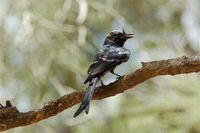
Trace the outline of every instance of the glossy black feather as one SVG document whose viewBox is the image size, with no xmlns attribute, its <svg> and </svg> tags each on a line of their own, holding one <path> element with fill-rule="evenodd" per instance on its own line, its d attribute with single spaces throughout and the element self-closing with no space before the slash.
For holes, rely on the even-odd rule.
<svg viewBox="0 0 200 133">
<path fill-rule="evenodd" d="M 88 75 L 85 81 L 84 80 L 84 84 L 88 82 L 89 82 L 89 85 L 87 89 L 84 97 L 80 106 L 74 115 L 74 117 L 75 117 L 80 114 L 84 109 L 87 115 L 88 114 L 90 101 L 92 98 L 96 85 L 100 79 L 106 72 L 110 71 L 114 74 L 118 76 L 120 76 L 117 74 L 113 72 L 114 68 L 124 62 L 128 61 L 128 60 L 130 56 L 130 50 L 127 49 L 123 47 L 124 44 L 127 39 L 132 38 L 132 34 L 126 34 L 123 30 L 123 32 L 116 31 L 112 31 L 106 38 L 104 42 L 103 47 L 96 55 L 93 61 L 88 70 Z"/>
<path fill-rule="evenodd" d="M 130 50 L 127 49 L 123 47 L 118 47 L 110 45 L 105 45 L 101 51 L 96 55 L 94 60 L 90 67 L 89 66 L 88 72 L 88 76 L 84 82 L 85 83 L 86 83 L 92 79 L 92 78 L 97 77 L 99 76 L 97 75 L 101 75 L 110 70 L 115 68 L 115 67 L 119 65 L 123 62 L 125 62 L 129 59 L 130 55 Z"/>
<path fill-rule="evenodd" d="M 93 78 L 90 82 L 86 92 L 83 99 L 81 104 L 76 112 L 75 111 L 74 117 L 78 116 L 84 109 L 87 115 L 89 111 L 89 107 L 90 101 L 92 98 L 94 91 L 95 87 L 99 80 L 99 78 Z"/>
</svg>

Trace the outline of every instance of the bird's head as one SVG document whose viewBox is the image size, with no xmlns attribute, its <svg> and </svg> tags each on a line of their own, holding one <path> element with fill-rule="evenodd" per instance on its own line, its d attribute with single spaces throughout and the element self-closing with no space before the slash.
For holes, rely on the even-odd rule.
<svg viewBox="0 0 200 133">
<path fill-rule="evenodd" d="M 105 40 L 104 45 L 113 45 L 121 47 L 123 47 L 124 44 L 127 39 L 133 38 L 133 34 L 129 34 L 125 33 L 125 32 L 124 30 L 120 31 L 115 30 L 113 31 L 112 31 L 107 35 Z"/>
</svg>

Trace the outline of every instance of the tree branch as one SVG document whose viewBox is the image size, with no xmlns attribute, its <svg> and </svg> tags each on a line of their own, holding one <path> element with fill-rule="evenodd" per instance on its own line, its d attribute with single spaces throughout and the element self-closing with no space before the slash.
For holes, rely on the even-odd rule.
<svg viewBox="0 0 200 133">
<path fill-rule="evenodd" d="M 93 99 L 98 100 L 118 94 L 123 92 L 128 89 L 132 88 L 137 85 L 151 78 L 162 75 L 168 75 L 185 74 L 195 72 L 200 72 L 200 57 L 198 56 L 188 57 L 182 56 L 184 57 L 178 58 L 165 60 L 149 62 L 142 62 L 142 67 L 134 72 L 131 73 L 125 76 L 119 80 L 109 84 L 110 85 L 99 87 L 97 87 L 93 97 Z M 83 91 L 79 91 L 81 92 L 74 92 L 70 94 L 64 95 L 64 96 L 57 99 L 58 100 L 51 101 L 46 104 L 40 109 L 34 110 L 35 111 L 23 112 L 19 112 L 16 107 L 12 106 L 8 101 L 5 106 L 0 106 L 0 131 L 4 131 L 15 127 L 24 126 L 32 124 L 48 118 L 57 114 L 68 108 L 69 108 L 78 103 L 81 102 L 85 92 Z"/>
</svg>

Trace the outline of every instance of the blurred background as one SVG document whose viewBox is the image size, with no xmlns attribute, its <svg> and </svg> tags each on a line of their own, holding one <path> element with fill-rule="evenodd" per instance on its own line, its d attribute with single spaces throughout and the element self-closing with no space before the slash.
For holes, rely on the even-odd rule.
<svg viewBox="0 0 200 133">
<path fill-rule="evenodd" d="M 199 55 L 200 47 L 200 1 L 196 0 L 148 0 L 144 1 L 138 0 L 99 0 L 97 1 L 87 0 L 0 0 L 0 103 L 5 104 L 5 100 L 10 100 L 21 111 L 28 111 L 42 107 L 45 102 L 56 99 L 64 95 L 77 90 L 83 90 L 87 86 L 82 83 L 86 77 L 86 73 L 94 55 L 101 46 L 106 35 L 112 30 L 120 30 L 124 28 L 126 32 L 134 33 L 135 37 L 126 42 L 125 47 L 129 48 L 132 54 L 130 60 L 116 69 L 116 72 L 122 75 L 127 74 L 141 67 L 141 62 L 144 62 L 186 56 Z M 32 125 L 24 127 L 12 129 L 5 132 L 12 133 L 35 133 L 39 132 L 48 133 L 83 133 L 87 132 L 100 133 L 120 132 L 135 133 L 200 133 L 200 83 L 199 74 L 193 74 L 170 76 L 162 76 L 151 79 L 119 95 L 98 101 L 92 101 L 89 115 L 82 114 L 75 119 L 72 117 L 79 105 L 74 106 L 55 116 L 48 119 Z M 108 74 L 103 80 L 107 84 L 115 80 L 115 76 Z"/>
</svg>

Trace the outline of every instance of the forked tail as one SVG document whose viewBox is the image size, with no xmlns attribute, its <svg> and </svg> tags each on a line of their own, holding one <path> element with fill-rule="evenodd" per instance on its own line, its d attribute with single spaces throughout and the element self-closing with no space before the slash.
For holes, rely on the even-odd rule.
<svg viewBox="0 0 200 133">
<path fill-rule="evenodd" d="M 88 114 L 89 110 L 89 107 L 90 101 L 92 98 L 97 82 L 98 84 L 99 78 L 97 77 L 95 78 L 93 78 L 89 83 L 89 85 L 87 89 L 81 104 L 76 112 L 75 111 L 74 117 L 78 116 L 84 109 L 86 114 Z"/>
</svg>

